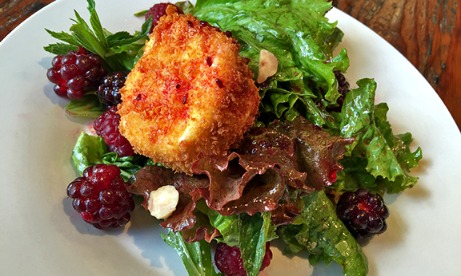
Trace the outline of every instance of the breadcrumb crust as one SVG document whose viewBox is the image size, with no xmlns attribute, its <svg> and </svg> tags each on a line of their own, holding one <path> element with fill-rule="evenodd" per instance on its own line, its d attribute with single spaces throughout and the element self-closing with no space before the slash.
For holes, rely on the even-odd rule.
<svg viewBox="0 0 461 276">
<path fill-rule="evenodd" d="M 120 131 L 130 142 L 137 153 L 144 155 L 175 170 L 190 173 L 192 164 L 197 160 L 208 155 L 222 155 L 227 153 L 231 145 L 242 139 L 244 133 L 251 127 L 257 114 L 260 98 L 246 59 L 239 56 L 240 45 L 231 36 L 190 15 L 178 14 L 169 9 L 154 29 L 145 47 L 145 52 L 128 76 L 124 86 L 121 90 L 122 102 L 118 107 L 118 112 L 121 116 Z"/>
</svg>

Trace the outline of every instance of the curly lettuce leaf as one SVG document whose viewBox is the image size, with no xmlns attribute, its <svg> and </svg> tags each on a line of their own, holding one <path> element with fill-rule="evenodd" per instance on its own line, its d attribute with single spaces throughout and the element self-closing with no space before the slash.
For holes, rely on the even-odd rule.
<svg viewBox="0 0 461 276">
<path fill-rule="evenodd" d="M 354 189 L 360 186 L 376 191 L 394 193 L 400 192 L 415 185 L 418 179 L 408 174 L 411 169 L 417 166 L 422 157 L 422 151 L 419 147 L 413 152 L 410 147 L 412 140 L 411 134 L 407 133 L 395 136 L 387 119 L 388 106 L 384 103 L 374 105 L 376 82 L 371 79 L 362 79 L 357 82 L 358 88 L 351 90 L 345 98 L 341 113 L 340 132 L 342 137 L 355 137 L 355 142 L 348 148 L 347 157 L 342 161 L 345 169 L 338 186 L 347 189 Z"/>
<path fill-rule="evenodd" d="M 233 36 L 239 40 L 241 47 L 241 55 L 250 59 L 249 66 L 257 76 L 258 69 L 259 54 L 262 49 L 270 51 L 277 57 L 279 66 L 277 74 L 262 85 L 261 90 L 262 95 L 261 120 L 268 121 L 277 118 L 290 120 L 301 114 L 317 125 L 327 126 L 334 128 L 332 116 L 325 110 L 326 106 L 334 105 L 339 97 L 334 71 L 346 71 L 349 65 L 349 61 L 345 50 L 341 50 L 337 56 L 333 56 L 333 51 L 341 40 L 343 33 L 336 27 L 336 23 L 330 23 L 324 15 L 331 7 L 331 3 L 323 0 L 305 1 L 301 0 L 293 1 L 237 1 L 198 0 L 196 5 L 192 11 L 194 15 L 219 27 L 223 30 L 231 32 Z"/>
<path fill-rule="evenodd" d="M 328 198 L 324 191 L 315 191 L 317 192 L 304 196 L 303 201 L 304 207 L 301 215 L 297 218 L 293 224 L 280 227 L 278 233 L 280 237 L 285 243 L 287 252 L 294 254 L 304 250 L 310 253 L 309 260 L 312 264 L 322 261 L 328 263 L 335 260 L 343 269 L 344 275 L 355 275 L 359 276 L 366 275 L 368 271 L 368 267 L 367 260 L 360 246 L 337 216 L 333 204 Z"/>
<path fill-rule="evenodd" d="M 300 171 L 306 172 L 308 176 L 306 182 L 311 186 L 319 190 L 332 185 L 336 180 L 336 176 L 337 172 L 342 170 L 343 168 L 339 162 L 343 157 L 347 145 L 353 143 L 354 138 L 345 138 L 333 135 L 307 121 L 300 116 L 291 122 L 274 122 L 271 126 L 282 133 L 288 135 L 294 142 L 296 151 L 297 165 Z"/>
</svg>

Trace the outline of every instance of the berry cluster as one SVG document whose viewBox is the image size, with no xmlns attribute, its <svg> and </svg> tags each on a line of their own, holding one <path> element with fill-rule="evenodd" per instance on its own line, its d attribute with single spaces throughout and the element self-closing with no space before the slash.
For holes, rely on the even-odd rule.
<svg viewBox="0 0 461 276">
<path fill-rule="evenodd" d="M 336 206 L 337 215 L 342 220 L 353 236 L 359 240 L 365 240 L 370 238 L 377 234 L 383 233 L 387 229 L 386 218 L 390 215 L 382 197 L 378 194 L 374 194 L 364 189 L 360 189 L 354 192 L 346 192 L 341 195 Z"/>
<path fill-rule="evenodd" d="M 98 56 L 90 52 L 83 48 L 80 48 L 76 51 L 72 51 L 64 55 L 58 55 L 53 58 L 52 63 L 52 67 L 48 69 L 47 76 L 50 82 L 54 83 L 53 89 L 57 95 L 71 99 L 80 99 L 89 91 L 96 88 L 99 84 L 100 80 L 106 73 L 102 65 L 102 59 Z"/>
<path fill-rule="evenodd" d="M 131 218 L 130 212 L 134 209 L 135 203 L 127 189 L 127 183 L 125 183 L 120 174 L 120 170 L 117 166 L 113 165 L 98 164 L 87 168 L 83 173 L 82 177 L 77 178 L 68 185 L 67 190 L 67 196 L 73 199 L 72 207 L 81 215 L 83 220 L 100 229 L 106 229 L 124 226 Z"/>
</svg>

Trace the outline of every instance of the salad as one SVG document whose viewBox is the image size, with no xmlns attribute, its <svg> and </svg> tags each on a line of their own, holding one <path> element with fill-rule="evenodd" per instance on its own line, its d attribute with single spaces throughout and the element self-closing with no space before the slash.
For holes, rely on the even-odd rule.
<svg viewBox="0 0 461 276">
<path fill-rule="evenodd" d="M 331 2 L 319 0 L 307 1 L 223 1 L 218 0 L 175 3 L 176 14 L 190 15 L 203 22 L 204 28 L 213 28 L 238 42 L 240 56 L 246 59 L 259 93 L 258 112 L 253 124 L 227 154 L 203 156 L 195 161 L 191 173 L 172 170 L 154 158 L 136 153 L 129 141 L 119 132 L 120 116 L 116 108 L 122 104 L 125 83 L 146 52 L 145 43 L 163 20 L 172 14 L 168 12 L 168 3 L 157 4 L 136 16 L 145 16 L 145 22 L 134 35 L 124 31 L 113 33 L 103 28 L 93 0 L 87 0 L 90 17 L 87 22 L 77 11 L 69 32 L 46 31 L 60 42 L 46 46 L 45 50 L 57 55 L 47 73 L 57 95 L 71 99 L 65 110 L 72 116 L 83 116 L 94 122 L 95 133 L 82 133 L 76 142 L 72 156 L 74 166 L 80 175 L 68 185 L 67 194 L 84 220 L 102 229 L 124 226 L 130 219 L 130 213 L 136 204 L 142 205 L 153 214 L 168 231 L 162 238 L 177 251 L 190 275 L 256 275 L 271 263 L 270 241 L 279 240 L 284 244 L 284 252 L 289 255 L 307 252 L 311 263 L 336 261 L 342 268 L 345 275 L 367 275 L 368 266 L 360 244 L 385 231 L 388 212 L 382 197 L 386 193 L 400 193 L 416 184 L 418 179 L 408 173 L 422 158 L 422 149 L 410 150 L 411 133 L 395 135 L 386 117 L 388 106 L 384 103 L 375 104 L 376 81 L 368 78 L 358 80 L 352 89 L 345 76 L 349 63 L 346 49 L 336 49 L 344 34 L 324 16 L 331 7 Z M 260 80 L 262 49 L 275 57 L 277 70 Z"/>
</svg>

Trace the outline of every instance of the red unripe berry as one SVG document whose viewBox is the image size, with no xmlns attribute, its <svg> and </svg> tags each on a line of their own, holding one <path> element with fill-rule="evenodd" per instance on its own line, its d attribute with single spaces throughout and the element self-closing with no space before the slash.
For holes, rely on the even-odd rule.
<svg viewBox="0 0 461 276">
<path fill-rule="evenodd" d="M 239 247 L 231 247 L 224 243 L 218 243 L 215 253 L 215 263 L 218 269 L 226 276 L 246 276 L 247 274 L 244 267 L 242 258 L 241 257 L 241 253 Z M 272 258 L 272 252 L 270 249 L 270 244 L 268 241 L 266 244 L 266 250 L 261 266 L 260 271 L 264 270 L 265 268 L 269 266 Z"/>
<path fill-rule="evenodd" d="M 130 212 L 134 209 L 135 203 L 127 189 L 127 183 L 122 179 L 120 170 L 117 166 L 113 165 L 98 164 L 87 168 L 83 173 L 83 176 L 77 178 L 68 185 L 67 190 L 67 196 L 73 199 L 72 206 L 80 215 L 83 220 L 97 228 L 101 229 L 114 228 L 124 226 L 131 218 Z"/>
<path fill-rule="evenodd" d="M 117 153 L 121 157 L 126 156 L 130 156 L 134 154 L 134 150 L 128 140 L 123 136 L 121 134 L 119 130 L 120 116 L 117 112 L 117 107 L 113 106 L 97 118 L 94 123 L 94 128 L 97 134 L 103 138 L 105 142 L 108 146 L 110 150 Z"/>
<path fill-rule="evenodd" d="M 72 51 L 64 55 L 57 55 L 52 60 L 52 67 L 47 70 L 47 79 L 54 84 L 53 90 L 59 96 L 71 99 L 79 99 L 83 97 L 85 93 L 96 88 L 99 84 L 100 79 L 106 74 L 102 64 L 102 59 L 98 56 L 90 52 L 83 48 L 80 48 L 76 51 Z"/>
</svg>

